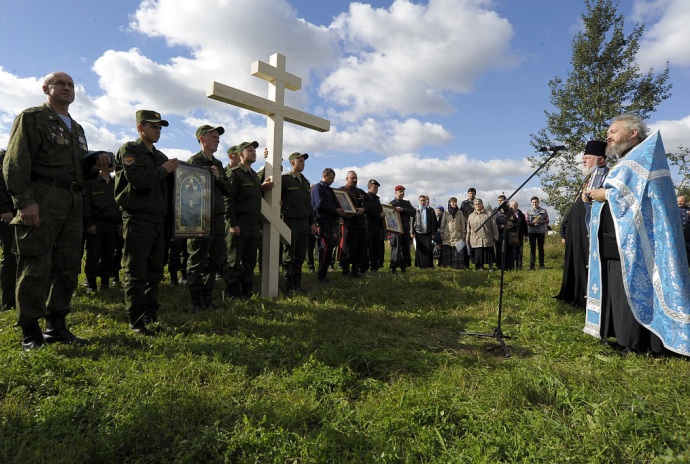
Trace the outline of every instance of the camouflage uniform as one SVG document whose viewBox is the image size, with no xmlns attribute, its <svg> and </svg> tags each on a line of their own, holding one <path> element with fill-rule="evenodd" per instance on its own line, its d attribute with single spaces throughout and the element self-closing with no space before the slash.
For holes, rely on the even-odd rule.
<svg viewBox="0 0 690 464">
<path fill-rule="evenodd" d="M 257 255 L 261 239 L 261 206 L 262 194 L 261 183 L 256 172 L 240 163 L 239 165 L 230 170 L 230 189 L 229 196 L 225 198 L 225 208 L 226 230 L 240 226 L 240 235 L 227 234 L 228 258 L 228 267 L 226 275 L 226 295 L 231 297 L 250 296 L 252 290 L 254 269 L 257 261 Z"/>
<path fill-rule="evenodd" d="M 84 175 L 81 162 L 88 150 L 83 128 L 72 118 L 70 130 L 48 103 L 41 106 L 27 109 L 15 119 L 3 167 L 8 190 L 12 196 L 16 207 L 22 209 L 33 204 L 38 205 L 41 222 L 38 227 L 30 227 L 23 224 L 18 215 L 12 220 L 15 230 L 15 251 L 18 256 L 16 299 L 18 310 L 18 325 L 24 327 L 35 323 L 39 318 L 46 316 L 47 326 L 53 321 L 61 320 L 64 325 L 64 317 L 70 310 L 71 297 L 77 286 L 81 260 L 82 222 L 82 195 Z"/>
<path fill-rule="evenodd" d="M 212 305 L 212 294 L 216 273 L 221 271 L 226 255 L 224 210 L 224 197 L 230 193 L 230 184 L 220 161 L 214 157 L 209 160 L 201 150 L 186 162 L 191 165 L 207 167 L 216 166 L 220 177 L 214 180 L 212 198 L 212 236 L 187 240 L 189 254 L 187 270 L 188 274 L 188 284 L 193 296 L 196 292 L 201 292 L 202 300 L 202 305 L 208 307 Z"/>
<path fill-rule="evenodd" d="M 2 256 L 0 259 L 0 310 L 8 310 L 15 307 L 15 293 L 17 262 L 17 258 L 13 251 L 14 237 L 14 227 L 4 222 L 0 222 L 0 239 L 2 247 Z M 11 213 L 16 217 L 16 209 L 7 188 L 1 168 L 0 171 L 0 214 Z M 5 157 L 5 150 L 0 150 L 0 167 Z"/>
<path fill-rule="evenodd" d="M 166 218 L 169 208 L 169 192 L 173 178 L 162 165 L 169 159 L 154 147 L 152 153 L 139 138 L 138 140 L 123 144 L 116 156 L 116 168 L 115 191 L 116 200 L 123 212 L 125 245 L 123 253 L 125 305 L 131 322 L 137 322 L 140 318 L 155 321 L 159 304 L 158 292 L 164 269 L 164 254 L 166 242 Z"/>
<path fill-rule="evenodd" d="M 315 217 L 311 205 L 311 189 L 309 181 L 303 176 L 298 177 L 292 172 L 282 174 L 281 191 L 281 212 L 285 223 L 291 230 L 291 244 L 285 247 L 283 254 L 283 267 L 286 280 L 286 287 L 288 291 L 300 289 L 302 270 L 311 233 L 311 225 L 315 223 Z"/>
<path fill-rule="evenodd" d="M 86 192 L 84 196 L 83 214 L 84 222 L 86 255 L 84 272 L 87 278 L 87 283 L 90 289 L 96 290 L 97 277 L 101 277 L 101 288 L 107 288 L 109 284 L 109 279 L 114 276 L 116 269 L 115 261 L 117 244 L 120 226 L 122 225 L 122 213 L 115 201 L 114 190 L 114 181 L 100 175 L 86 185 Z M 91 235 L 87 230 L 95 225 L 96 233 Z"/>
</svg>

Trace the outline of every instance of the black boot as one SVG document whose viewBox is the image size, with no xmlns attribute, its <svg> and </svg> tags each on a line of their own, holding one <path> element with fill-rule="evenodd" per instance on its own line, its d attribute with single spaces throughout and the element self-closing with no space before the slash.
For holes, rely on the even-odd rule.
<svg viewBox="0 0 690 464">
<path fill-rule="evenodd" d="M 93 293 L 97 291 L 97 277 L 95 276 L 87 276 L 87 292 L 89 293 Z"/>
<path fill-rule="evenodd" d="M 244 282 L 241 284 L 242 296 L 243 298 L 247 299 L 251 298 L 252 294 L 253 286 L 252 282 Z"/>
<path fill-rule="evenodd" d="M 146 311 L 145 306 L 134 306 L 127 310 L 127 313 L 131 329 L 137 334 L 147 336 L 151 336 L 155 334 L 147 328 L 144 319 L 144 315 Z"/>
<path fill-rule="evenodd" d="M 145 324 L 156 323 L 158 322 L 157 316 L 157 312 L 160 305 L 157 303 L 149 303 L 145 306 L 145 310 L 143 315 L 143 319 Z"/>
<path fill-rule="evenodd" d="M 213 299 L 213 290 L 211 289 L 204 289 L 201 293 L 201 303 L 204 308 L 214 308 Z"/>
<path fill-rule="evenodd" d="M 192 311 L 195 312 L 199 312 L 203 310 L 204 309 L 202 299 L 202 293 L 199 291 L 190 291 L 191 297 L 192 307 Z"/>
<path fill-rule="evenodd" d="M 292 275 L 285 275 L 284 280 L 285 278 L 285 291 L 287 295 L 292 295 L 295 289 L 294 284 L 294 276 Z"/>
<path fill-rule="evenodd" d="M 294 290 L 301 293 L 307 293 L 301 287 L 301 279 L 302 275 L 301 274 L 297 274 L 293 276 L 293 280 Z"/>
<path fill-rule="evenodd" d="M 64 343 L 83 343 L 86 341 L 77 337 L 66 327 L 65 321 L 66 313 L 60 313 L 58 314 L 51 314 L 46 316 L 45 330 L 43 334 L 43 338 L 46 343 L 57 343 L 55 342 Z"/>
<path fill-rule="evenodd" d="M 238 283 L 228 283 L 223 293 L 224 300 L 240 299 L 242 296 L 242 286 Z"/>
<path fill-rule="evenodd" d="M 29 351 L 43 346 L 44 342 L 43 334 L 39 325 L 37 321 L 21 326 L 22 332 L 22 347 L 24 351 Z"/>
<path fill-rule="evenodd" d="M 108 277 L 101 277 L 101 284 L 100 288 L 102 292 L 104 290 L 110 287 L 110 281 Z"/>
</svg>

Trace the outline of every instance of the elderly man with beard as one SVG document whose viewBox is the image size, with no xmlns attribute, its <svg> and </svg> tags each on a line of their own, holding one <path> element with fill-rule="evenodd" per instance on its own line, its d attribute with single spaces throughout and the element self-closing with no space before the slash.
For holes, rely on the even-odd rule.
<svg viewBox="0 0 690 464">
<path fill-rule="evenodd" d="M 653 356 L 664 354 L 666 348 L 685 355 L 690 355 L 690 325 L 687 321 L 690 304 L 687 258 L 677 253 L 675 247 L 682 242 L 682 230 L 674 202 L 675 194 L 662 144 L 657 132 L 646 141 L 647 127 L 638 116 L 622 115 L 614 119 L 607 132 L 607 157 L 620 157 L 619 161 L 608 173 L 602 188 L 586 189 L 583 194 L 583 201 L 595 202 L 592 206 L 588 292 L 585 332 L 607 341 L 608 337 L 616 336 L 616 343 L 607 343 L 620 349 L 622 354 L 652 351 Z"/>
<path fill-rule="evenodd" d="M 565 246 L 564 265 L 561 290 L 555 298 L 584 310 L 586 305 L 587 279 L 588 273 L 587 266 L 589 247 L 588 233 L 591 205 L 583 200 L 579 191 L 577 197 L 564 219 L 561 227 L 564 234 Z M 605 152 L 606 148 L 606 142 L 598 141 L 589 141 L 586 146 L 582 161 L 583 165 L 582 173 L 586 176 L 582 189 L 600 188 L 609 169 L 607 165 Z"/>
</svg>

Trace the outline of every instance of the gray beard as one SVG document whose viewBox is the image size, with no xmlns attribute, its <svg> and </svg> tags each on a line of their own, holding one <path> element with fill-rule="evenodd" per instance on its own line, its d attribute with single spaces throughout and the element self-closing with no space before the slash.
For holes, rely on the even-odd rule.
<svg viewBox="0 0 690 464">
<path fill-rule="evenodd" d="M 593 167 L 584 167 L 582 168 L 582 172 L 584 175 L 586 177 L 593 173 L 596 169 L 596 166 L 591 166 Z"/>
<path fill-rule="evenodd" d="M 637 142 L 631 140 L 623 144 L 617 145 L 607 145 L 606 150 L 606 154 L 608 158 L 609 156 L 622 158 L 629 150 L 637 144 Z"/>
</svg>

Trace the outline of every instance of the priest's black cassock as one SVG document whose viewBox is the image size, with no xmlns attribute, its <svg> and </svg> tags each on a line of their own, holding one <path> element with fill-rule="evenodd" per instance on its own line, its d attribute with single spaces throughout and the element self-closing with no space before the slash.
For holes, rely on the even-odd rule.
<svg viewBox="0 0 690 464">
<path fill-rule="evenodd" d="M 565 244 L 564 267 L 560 292 L 555 298 L 584 310 L 586 306 L 586 300 L 588 272 L 587 266 L 589 257 L 589 241 L 586 220 L 587 206 L 582 200 L 579 194 L 577 199 L 566 216 L 567 220 Z"/>
</svg>

